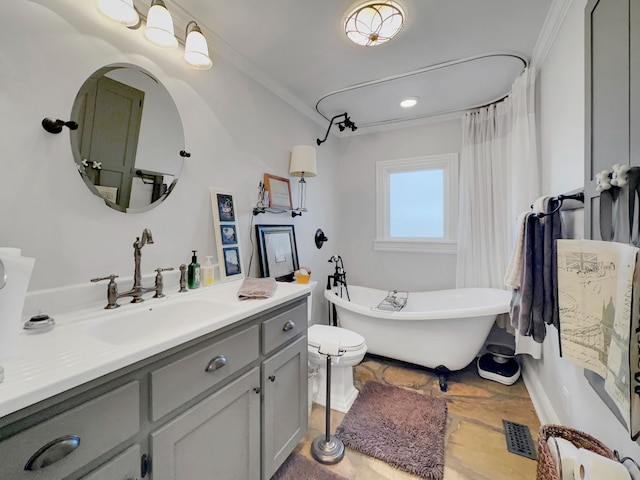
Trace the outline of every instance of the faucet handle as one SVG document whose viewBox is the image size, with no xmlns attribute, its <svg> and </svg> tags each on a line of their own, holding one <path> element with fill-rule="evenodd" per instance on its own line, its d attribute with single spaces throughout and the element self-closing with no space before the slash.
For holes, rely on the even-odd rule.
<svg viewBox="0 0 640 480">
<path fill-rule="evenodd" d="M 118 275 L 111 274 L 111 275 L 104 277 L 90 279 L 90 281 L 95 283 L 96 282 L 107 280 L 111 280 L 109 281 L 113 282 L 115 278 L 118 278 Z"/>
<path fill-rule="evenodd" d="M 173 271 L 174 269 L 174 267 L 164 268 L 160 267 L 156 269 L 155 270 L 159 276 L 160 273 L 161 275 L 161 272 L 166 271 Z"/>
<path fill-rule="evenodd" d="M 167 268 L 162 268 L 160 267 L 154 270 L 158 273 L 157 274 L 155 280 L 155 288 L 156 292 L 153 298 L 159 298 L 164 297 L 163 290 L 163 278 L 161 272 L 166 271 L 171 271 L 175 269 L 173 267 Z"/>
<path fill-rule="evenodd" d="M 94 282 L 93 283 L 105 280 L 109 280 L 109 283 L 107 287 L 107 294 L 108 304 L 103 308 L 108 309 L 114 309 L 120 307 L 117 303 L 118 293 L 118 288 L 115 279 L 119 276 L 112 274 L 106 277 L 94 278 L 89 281 Z"/>
</svg>

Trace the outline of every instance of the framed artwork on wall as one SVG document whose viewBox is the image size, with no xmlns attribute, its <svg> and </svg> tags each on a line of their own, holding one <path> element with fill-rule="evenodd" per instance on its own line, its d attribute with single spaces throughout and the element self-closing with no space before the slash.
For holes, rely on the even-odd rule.
<svg viewBox="0 0 640 480">
<path fill-rule="evenodd" d="M 269 202 L 269 207 L 277 208 L 292 209 L 290 185 L 289 179 L 265 173 L 264 176 L 264 186 L 265 190 L 268 194 Z"/>
<path fill-rule="evenodd" d="M 218 189 L 210 188 L 214 229 L 214 233 L 216 241 L 220 280 L 225 280 L 229 278 L 240 278 L 244 277 L 241 259 L 241 252 L 238 235 L 237 213 L 235 201 L 232 193 Z"/>
<path fill-rule="evenodd" d="M 256 235 L 260 265 L 261 277 L 273 277 L 277 280 L 282 281 L 294 281 L 294 273 L 298 268 L 298 257 L 294 226 L 292 225 L 256 225 Z"/>
</svg>

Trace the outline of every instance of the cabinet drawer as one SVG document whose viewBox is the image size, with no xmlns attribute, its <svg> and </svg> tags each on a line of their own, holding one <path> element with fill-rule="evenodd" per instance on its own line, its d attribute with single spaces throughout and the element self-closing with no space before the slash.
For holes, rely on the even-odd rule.
<svg viewBox="0 0 640 480">
<path fill-rule="evenodd" d="M 137 433 L 139 429 L 139 383 L 134 381 L 21 432 L 0 443 L 0 480 L 36 479 L 58 480 L 66 477 Z M 25 466 L 38 451 L 47 445 L 65 436 L 78 436 L 79 442 L 78 447 L 59 460 L 34 471 L 25 470 Z M 52 453 L 58 447 L 51 447 L 38 458 L 56 456 Z"/>
<path fill-rule="evenodd" d="M 155 421 L 196 396 L 210 388 L 259 358 L 259 331 L 258 326 L 253 326 L 214 343 L 192 354 L 156 370 L 151 373 L 151 420 Z"/>
<path fill-rule="evenodd" d="M 80 480 L 129 480 L 139 478 L 140 474 L 140 469 L 141 457 L 139 445 L 134 445 L 101 466 L 87 475 L 82 477 Z"/>
<path fill-rule="evenodd" d="M 303 332 L 307 330 L 307 308 L 306 303 L 304 303 L 262 322 L 262 350 L 264 354 L 267 354 Z"/>
</svg>

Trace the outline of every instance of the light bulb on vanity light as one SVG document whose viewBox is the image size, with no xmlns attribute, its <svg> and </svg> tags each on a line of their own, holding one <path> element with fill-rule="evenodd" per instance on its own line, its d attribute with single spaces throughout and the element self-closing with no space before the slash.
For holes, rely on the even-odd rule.
<svg viewBox="0 0 640 480">
<path fill-rule="evenodd" d="M 201 70 L 206 70 L 211 68 L 213 64 L 209 56 L 207 41 L 199 27 L 195 21 L 191 21 L 186 25 L 185 40 L 185 47 L 184 58 L 187 63 L 193 68 Z"/>
<path fill-rule="evenodd" d="M 298 184 L 298 204 L 296 209 L 300 211 L 306 211 L 306 183 L 305 178 L 313 177 L 317 175 L 317 170 L 316 147 L 305 145 L 298 145 L 293 147 L 291 155 L 290 166 L 289 171 L 290 175 L 300 177 Z"/>
<path fill-rule="evenodd" d="M 174 34 L 173 21 L 171 15 L 164 4 L 163 0 L 152 0 L 151 6 L 147 15 L 147 24 L 145 30 L 145 37 L 151 42 L 160 47 L 175 47 L 179 44 Z"/>
<path fill-rule="evenodd" d="M 139 15 L 133 4 L 133 0 L 98 0 L 97 4 L 100 11 L 110 19 L 128 27 L 132 27 L 138 25 L 140 21 Z"/>
</svg>

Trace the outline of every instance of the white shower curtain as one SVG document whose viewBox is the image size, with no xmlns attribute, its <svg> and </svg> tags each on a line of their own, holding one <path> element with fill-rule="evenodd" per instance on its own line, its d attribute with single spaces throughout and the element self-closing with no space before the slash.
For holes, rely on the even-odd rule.
<svg viewBox="0 0 640 480">
<path fill-rule="evenodd" d="M 463 139 L 460 163 L 458 240 L 456 283 L 457 287 L 481 287 L 504 288 L 503 282 L 506 268 L 513 244 L 517 216 L 519 212 L 527 210 L 540 193 L 539 176 L 540 167 L 537 152 L 535 118 L 535 69 L 529 67 L 514 83 L 507 98 L 490 106 L 467 112 L 463 119 Z"/>
</svg>

